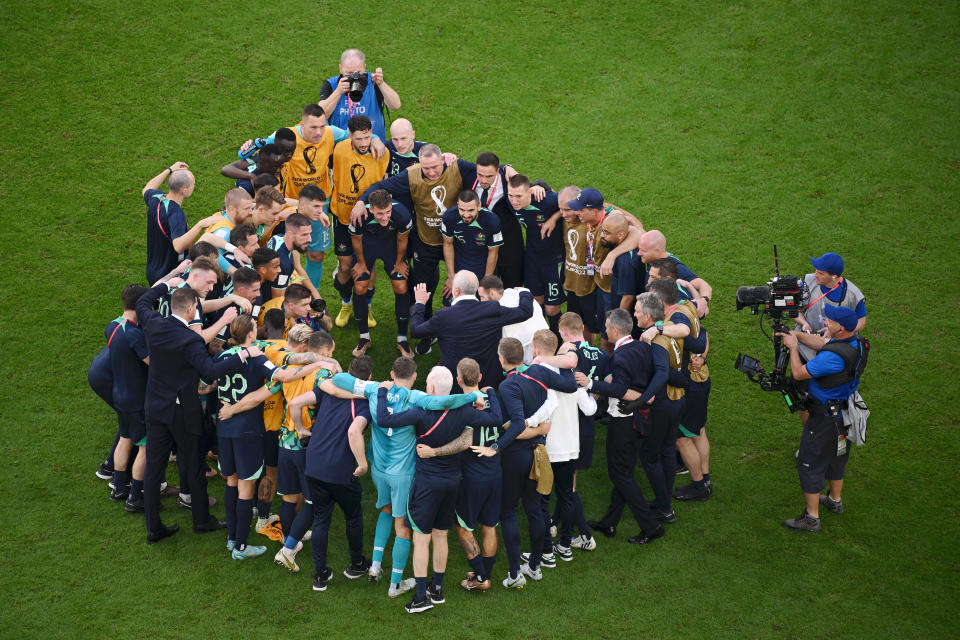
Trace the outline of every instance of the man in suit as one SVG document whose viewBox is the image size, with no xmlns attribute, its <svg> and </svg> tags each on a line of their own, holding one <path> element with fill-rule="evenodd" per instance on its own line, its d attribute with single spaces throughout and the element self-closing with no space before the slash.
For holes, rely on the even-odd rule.
<svg viewBox="0 0 960 640">
<path fill-rule="evenodd" d="M 463 269 L 455 274 L 452 285 L 453 300 L 450 307 L 439 310 L 430 320 L 425 320 L 425 306 L 431 294 L 424 283 L 418 284 L 414 290 L 415 303 L 411 310 L 411 336 L 422 338 L 438 338 L 442 356 L 439 364 L 455 371 L 457 364 L 464 357 L 474 358 L 479 363 L 483 382 L 495 386 L 504 379 L 497 354 L 497 348 L 503 327 L 529 319 L 533 312 L 533 298 L 529 291 L 521 291 L 519 305 L 515 308 L 505 307 L 494 301 L 479 301 L 476 297 L 479 282 L 475 274 Z"/>
<path fill-rule="evenodd" d="M 136 302 L 136 310 L 147 341 L 150 357 L 146 402 L 147 436 L 144 500 L 148 545 L 177 533 L 178 525 L 164 526 L 159 517 L 159 486 L 172 444 L 176 442 L 179 456 L 183 456 L 191 489 L 194 532 L 201 533 L 224 528 L 224 523 L 210 516 L 206 483 L 200 460 L 199 439 L 202 432 L 201 409 L 198 388 L 200 375 L 207 380 L 215 380 L 224 375 L 239 371 L 246 358 L 261 354 L 257 348 L 244 348 L 237 357 L 230 357 L 217 361 L 210 357 L 203 338 L 187 325 L 195 316 L 198 303 L 197 293 L 188 288 L 176 289 L 170 298 L 171 316 L 165 317 L 152 309 L 155 301 L 170 289 L 181 284 L 182 280 L 176 278 L 151 288 Z M 236 310 L 229 308 L 225 315 L 236 316 Z"/>
<path fill-rule="evenodd" d="M 614 351 L 610 361 L 612 379 L 608 381 L 595 380 L 578 371 L 575 375 L 578 384 L 597 394 L 610 398 L 608 430 L 606 445 L 608 474 L 613 485 L 610 504 L 606 513 L 599 521 L 591 521 L 587 524 L 609 537 L 613 537 L 624 506 L 629 507 L 641 529 L 638 535 L 627 540 L 634 544 L 647 544 L 664 535 L 666 529 L 657 521 L 667 516 L 658 517 L 648 504 L 634 475 L 639 453 L 639 434 L 635 426 L 635 420 L 649 437 L 650 409 L 646 406 L 653 403 L 656 396 L 664 395 L 668 372 L 668 362 L 666 351 L 644 342 L 632 340 L 633 319 L 625 309 L 613 309 L 607 313 L 606 328 L 608 337 L 614 344 Z M 621 399 L 629 401 L 637 400 L 643 408 L 635 415 L 621 412 L 616 403 Z"/>
</svg>

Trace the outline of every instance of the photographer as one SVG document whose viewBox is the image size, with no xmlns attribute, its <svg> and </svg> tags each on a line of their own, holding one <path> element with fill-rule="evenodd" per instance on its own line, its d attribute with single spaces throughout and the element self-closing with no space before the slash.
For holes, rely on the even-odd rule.
<svg viewBox="0 0 960 640">
<path fill-rule="evenodd" d="M 817 337 L 795 331 L 779 334 L 790 353 L 790 369 L 795 380 L 809 380 L 809 415 L 805 422 L 797 459 L 797 467 L 806 503 L 805 512 L 795 519 L 784 520 L 783 524 L 790 529 L 815 532 L 821 530 L 819 508 L 821 504 L 838 514 L 843 512 L 841 493 L 845 468 L 849 454 L 848 444 L 842 411 L 846 406 L 847 398 L 857 390 L 860 375 L 866 363 L 867 346 L 856 334 L 859 318 L 853 309 L 826 304 L 823 309 L 828 340 L 813 359 L 803 365 L 798 350 L 798 341 L 803 340 L 809 347 Z M 829 495 L 820 495 L 825 479 L 829 481 Z"/>
<path fill-rule="evenodd" d="M 377 68 L 373 74 L 366 72 L 365 54 L 360 49 L 347 49 L 341 56 L 339 67 L 339 75 L 327 79 L 322 85 L 318 104 L 327 115 L 329 124 L 345 130 L 350 118 L 356 115 L 365 115 L 371 119 L 373 126 L 373 133 L 382 140 L 386 140 L 383 110 L 384 105 L 390 109 L 400 109 L 401 101 L 396 91 L 384 81 L 382 68 Z"/>
<path fill-rule="evenodd" d="M 825 326 L 824 310 L 828 303 L 854 310 L 858 321 L 855 332 L 862 331 L 866 320 L 865 298 L 860 289 L 843 277 L 844 263 L 842 257 L 829 251 L 818 258 L 809 258 L 816 272 L 804 276 L 804 294 L 801 311 L 797 317 L 797 328 L 812 334 L 823 334 Z M 803 361 L 808 361 L 815 356 L 818 348 L 801 342 L 799 351 Z M 811 345 L 823 345 L 828 341 L 825 337 L 811 341 Z"/>
</svg>

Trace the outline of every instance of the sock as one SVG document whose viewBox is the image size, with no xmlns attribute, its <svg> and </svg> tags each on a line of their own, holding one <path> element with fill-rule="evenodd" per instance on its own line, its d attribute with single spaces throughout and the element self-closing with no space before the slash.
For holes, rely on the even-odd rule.
<svg viewBox="0 0 960 640">
<path fill-rule="evenodd" d="M 401 582 L 402 577 L 412 545 L 410 539 L 397 537 L 395 539 L 392 551 L 392 564 L 391 583 L 397 583 Z"/>
<path fill-rule="evenodd" d="M 249 536 L 254 499 L 238 499 L 236 510 L 236 548 L 242 552 L 245 548 Z"/>
<path fill-rule="evenodd" d="M 116 433 L 114 441 L 108 456 L 105 461 L 105 462 L 109 468 L 113 468 L 115 463 L 114 456 L 116 447 L 119 442 L 120 436 L 119 429 Z"/>
<path fill-rule="evenodd" d="M 307 259 L 305 269 L 308 277 L 318 290 L 322 281 L 323 271 L 323 262 L 315 262 Z"/>
<path fill-rule="evenodd" d="M 548 315 L 547 318 L 548 324 L 550 331 L 558 335 L 558 326 L 560 315 L 559 313 L 552 315 Z"/>
<path fill-rule="evenodd" d="M 366 298 L 368 306 L 371 305 L 374 297 L 375 289 L 376 288 L 372 287 L 370 288 L 369 288 L 367 293 Z"/>
<path fill-rule="evenodd" d="M 496 560 L 496 556 L 483 556 L 484 574 L 485 578 L 488 579 L 492 576 L 492 570 Z"/>
<path fill-rule="evenodd" d="M 381 511 L 378 517 L 375 530 L 374 543 L 372 554 L 372 562 L 378 566 L 382 565 L 383 557 L 386 544 L 389 539 L 390 533 L 393 528 L 393 518 L 391 515 Z"/>
<path fill-rule="evenodd" d="M 480 581 L 486 579 L 484 558 L 479 554 L 473 558 L 468 559 L 468 563 L 475 574 L 477 580 Z"/>
<path fill-rule="evenodd" d="M 118 470 L 114 469 L 114 483 L 116 492 L 121 492 L 127 489 L 130 484 L 131 478 L 129 470 Z"/>
<path fill-rule="evenodd" d="M 352 305 L 351 300 L 353 285 L 352 277 L 346 282 L 342 282 L 338 279 L 334 279 L 334 289 L 340 294 L 341 300 L 344 305 Z"/>
<path fill-rule="evenodd" d="M 268 518 L 271 514 L 272 500 L 272 495 L 270 500 L 263 500 L 257 499 L 256 503 L 258 515 L 258 519 L 264 519 Z M 251 518 L 252 516 L 252 509 L 251 511 Z"/>
<path fill-rule="evenodd" d="M 296 503 L 293 502 L 281 501 L 281 505 L 279 513 L 279 520 L 284 537 L 290 534 L 292 528 L 292 524 L 296 515 Z"/>
<path fill-rule="evenodd" d="M 436 572 L 435 570 L 433 578 L 433 586 L 437 589 L 442 589 L 443 583 L 444 572 Z"/>
<path fill-rule="evenodd" d="M 288 543 L 291 550 L 296 547 L 297 542 L 301 541 L 304 536 L 312 526 L 314 518 L 314 514 L 313 505 L 309 502 L 304 502 L 302 507 L 293 520 L 289 532 L 285 528 L 284 530 L 287 536 L 285 547 Z"/>
<path fill-rule="evenodd" d="M 703 473 L 703 480 L 706 484 L 707 483 L 710 481 L 710 474 L 708 473 Z"/>
<path fill-rule="evenodd" d="M 369 297 L 365 295 L 354 295 L 354 310 L 356 325 L 359 333 L 362 334 L 369 331 L 368 325 L 369 311 Z"/>
<path fill-rule="evenodd" d="M 129 499 L 132 501 L 137 501 L 143 498 L 143 480 L 132 480 L 131 482 L 130 495 Z"/>
<path fill-rule="evenodd" d="M 398 336 L 406 336 L 408 331 L 410 308 L 410 302 L 407 294 L 395 294 L 395 315 L 397 320 Z"/>
<path fill-rule="evenodd" d="M 422 600 L 426 598 L 426 584 L 427 580 L 426 577 L 416 577 L 416 595 L 415 600 Z"/>
<path fill-rule="evenodd" d="M 237 513 L 238 487 L 227 485 L 225 488 L 224 500 L 226 512 L 226 517 L 228 536 L 228 540 L 236 541 L 237 521 Z"/>
</svg>

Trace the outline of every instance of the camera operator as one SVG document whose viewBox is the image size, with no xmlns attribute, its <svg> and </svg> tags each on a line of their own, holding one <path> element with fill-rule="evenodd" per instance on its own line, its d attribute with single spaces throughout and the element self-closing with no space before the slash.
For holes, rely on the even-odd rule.
<svg viewBox="0 0 960 640">
<path fill-rule="evenodd" d="M 390 109 L 400 109 L 401 101 L 396 91 L 383 80 L 383 69 L 378 66 L 373 74 L 366 72 L 365 54 L 360 49 L 347 49 L 342 53 L 339 66 L 339 75 L 327 79 L 322 85 L 318 104 L 327 114 L 329 124 L 345 130 L 350 118 L 356 115 L 365 115 L 371 119 L 373 126 L 373 133 L 382 140 L 386 140 L 383 110 L 384 105 Z"/>
<path fill-rule="evenodd" d="M 797 318 L 797 327 L 809 333 L 822 335 L 825 327 L 824 310 L 829 303 L 854 310 L 858 319 L 855 332 L 862 331 L 866 321 L 865 297 L 860 289 L 843 277 L 844 260 L 836 253 L 828 252 L 817 258 L 809 258 L 816 272 L 805 275 L 802 308 Z M 818 350 L 816 346 L 808 346 L 801 341 L 799 351 L 803 362 L 811 360 Z M 821 337 L 811 342 L 815 345 L 824 345 L 828 339 Z"/>
<path fill-rule="evenodd" d="M 820 347 L 816 356 L 806 364 L 801 363 L 798 347 L 800 341 L 815 350 L 820 337 L 795 331 L 779 334 L 790 353 L 790 368 L 794 380 L 809 380 L 809 415 L 805 422 L 797 459 L 797 468 L 806 503 L 805 511 L 798 518 L 785 520 L 782 524 L 791 529 L 815 532 L 821 530 L 818 506 L 823 505 L 835 513 L 843 513 L 841 493 L 845 468 L 849 455 L 849 451 L 842 409 L 846 407 L 847 398 L 857 390 L 860 376 L 866 363 L 867 346 L 856 333 L 859 321 L 856 311 L 847 307 L 824 305 L 823 310 L 828 341 Z M 821 495 L 825 480 L 829 480 L 829 494 Z"/>
</svg>

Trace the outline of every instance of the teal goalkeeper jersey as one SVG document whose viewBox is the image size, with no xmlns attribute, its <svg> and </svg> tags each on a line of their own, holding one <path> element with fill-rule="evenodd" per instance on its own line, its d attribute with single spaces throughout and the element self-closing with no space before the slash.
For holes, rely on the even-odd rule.
<svg viewBox="0 0 960 640">
<path fill-rule="evenodd" d="M 372 418 L 372 435 L 367 455 L 378 472 L 393 475 L 410 475 L 414 474 L 416 437 L 415 428 L 411 425 L 398 428 L 382 428 L 377 425 L 376 418 L 379 382 L 360 380 L 347 373 L 339 373 L 332 378 L 334 384 L 339 388 L 367 398 Z M 442 396 L 435 396 L 395 385 L 387 392 L 388 412 L 392 414 L 405 411 L 415 406 L 427 410 L 443 410 L 452 409 L 475 402 L 477 395 L 473 393 Z"/>
</svg>

